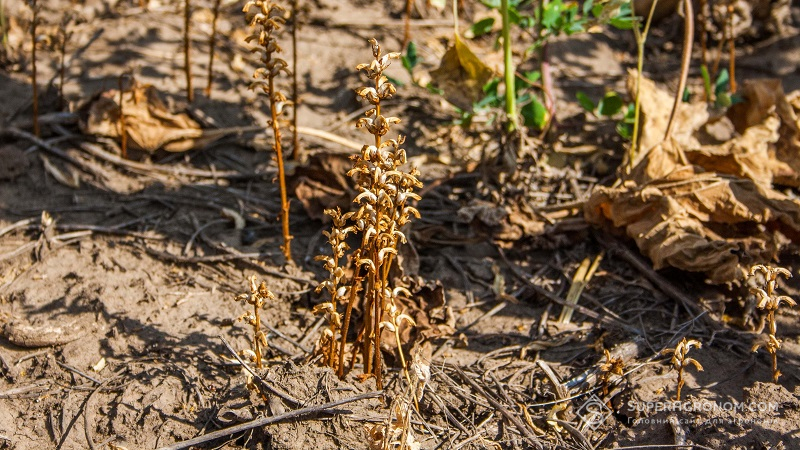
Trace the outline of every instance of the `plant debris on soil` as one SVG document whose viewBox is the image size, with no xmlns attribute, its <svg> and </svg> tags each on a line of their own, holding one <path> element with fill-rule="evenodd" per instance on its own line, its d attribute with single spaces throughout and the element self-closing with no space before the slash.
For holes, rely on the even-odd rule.
<svg viewBox="0 0 800 450">
<path fill-rule="evenodd" d="M 695 50 L 686 94 L 671 112 L 680 70 L 683 16 L 660 8 L 646 43 L 642 74 L 638 74 L 633 32 L 598 26 L 588 33 L 554 36 L 547 42 L 547 76 L 527 83 L 546 94 L 546 127 L 509 131 L 501 113 L 472 108 L 503 69 L 498 13 L 481 2 L 459 2 L 458 38 L 449 1 L 284 0 L 288 20 L 278 38 L 292 70 L 291 29 L 296 26 L 298 95 L 284 106 L 296 108 L 297 126 L 282 121 L 293 259 L 282 253 L 282 207 L 268 96 L 249 90 L 259 54 L 251 58 L 242 0 L 36 1 L 36 97 L 33 101 L 30 2 L 1 0 L 3 41 L 0 53 L 0 406 L 0 449 L 153 449 L 157 448 L 338 449 L 603 449 L 607 448 L 800 449 L 800 324 L 798 320 L 800 217 L 800 8 L 790 2 L 702 2 L 694 28 L 708 33 L 708 61 L 728 65 L 728 35 L 735 34 L 735 78 L 708 98 Z M 396 231 L 402 235 L 386 253 L 392 312 L 377 316 L 374 329 L 344 331 L 347 369 L 332 370 L 320 345 L 342 329 L 330 325 L 345 308 L 318 286 L 333 275 L 317 257 L 331 253 L 331 210 L 352 211 L 370 199 L 349 170 L 375 138 L 354 126 L 379 122 L 353 91 L 366 83 L 355 66 L 369 60 L 371 37 L 387 52 L 404 53 L 385 73 L 397 92 L 381 100 L 378 115 L 399 119 L 383 142 L 405 135 L 397 177 L 419 178 L 417 217 Z M 624 99 L 632 108 L 638 92 L 641 109 L 638 152 L 631 156 L 622 103 L 611 114 L 590 99 Z M 518 77 L 542 64 L 527 32 L 513 31 Z M 378 334 L 378 375 L 363 370 L 365 356 L 352 348 Z M 184 8 L 189 5 L 192 97 L 187 99 L 184 51 Z M 770 282 L 751 267 L 782 267 L 792 276 Z M 364 280 L 362 259 L 339 273 L 344 279 Z M 298 159 L 291 158 L 293 128 L 299 134 Z M 216 30 L 213 69 L 208 60 L 212 27 Z M 289 97 L 292 76 L 275 78 Z M 358 304 L 346 320 L 370 317 Z"/>
</svg>

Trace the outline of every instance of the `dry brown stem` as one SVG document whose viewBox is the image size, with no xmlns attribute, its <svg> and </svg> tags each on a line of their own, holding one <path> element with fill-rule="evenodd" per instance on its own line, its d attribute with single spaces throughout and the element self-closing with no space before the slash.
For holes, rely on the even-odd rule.
<svg viewBox="0 0 800 450">
<path fill-rule="evenodd" d="M 207 80 L 207 85 L 205 91 L 206 98 L 211 98 L 211 95 L 213 83 L 213 67 L 216 43 L 217 25 L 221 0 L 215 0 L 214 2 L 211 34 L 209 40 L 209 56 Z"/>
<path fill-rule="evenodd" d="M 281 133 L 279 119 L 288 103 L 286 98 L 275 86 L 275 79 L 281 71 L 291 75 L 286 61 L 273 55 L 282 51 L 274 35 L 285 22 L 283 15 L 285 11 L 282 7 L 270 1 L 258 0 L 252 0 L 247 2 L 243 9 L 248 23 L 253 29 L 253 33 L 246 38 L 246 42 L 256 41 L 259 47 L 252 51 L 261 53 L 260 61 L 265 65 L 255 70 L 253 76 L 256 80 L 251 83 L 250 89 L 259 88 L 268 95 L 269 99 L 271 119 L 270 124 L 273 132 L 275 156 L 278 168 L 278 176 L 281 198 L 281 215 L 282 231 L 284 242 L 282 248 L 283 253 L 287 261 L 291 261 L 291 242 L 292 238 L 289 227 L 289 204 L 287 196 L 283 153 L 281 143 Z"/>
<path fill-rule="evenodd" d="M 32 12 L 31 33 L 32 55 L 31 53 L 32 75 L 32 85 L 33 129 L 35 137 L 40 137 L 39 114 L 38 89 L 37 83 L 36 52 L 36 48 L 37 44 L 36 40 L 36 31 L 38 19 L 38 14 L 39 8 L 36 0 L 31 0 L 30 5 Z"/>
<path fill-rule="evenodd" d="M 184 7 L 184 65 L 186 81 L 187 97 L 188 102 L 193 102 L 193 95 L 191 75 L 191 66 L 190 49 L 191 43 L 190 32 L 191 10 L 191 4 L 190 0 L 185 0 Z"/>
</svg>

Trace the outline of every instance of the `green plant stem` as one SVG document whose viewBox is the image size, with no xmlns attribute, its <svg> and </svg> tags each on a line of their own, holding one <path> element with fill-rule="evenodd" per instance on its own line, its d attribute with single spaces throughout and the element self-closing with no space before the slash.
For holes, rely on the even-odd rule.
<svg viewBox="0 0 800 450">
<path fill-rule="evenodd" d="M 509 121 L 508 126 L 509 133 L 519 128 L 516 112 L 515 83 L 515 72 L 512 57 L 512 53 L 510 33 L 510 24 L 508 0 L 501 0 L 502 30 L 504 65 L 504 77 L 506 105 L 506 113 Z"/>
<path fill-rule="evenodd" d="M 629 155 L 627 171 L 629 172 L 633 167 L 634 160 L 639 150 L 638 146 L 639 142 L 640 114 L 641 107 L 640 100 L 640 91 L 644 58 L 644 48 L 658 0 L 654 0 L 652 4 L 646 21 L 644 30 L 640 31 L 637 23 L 634 24 L 633 29 L 635 38 L 637 45 L 637 80 L 636 84 L 633 132 Z"/>
</svg>

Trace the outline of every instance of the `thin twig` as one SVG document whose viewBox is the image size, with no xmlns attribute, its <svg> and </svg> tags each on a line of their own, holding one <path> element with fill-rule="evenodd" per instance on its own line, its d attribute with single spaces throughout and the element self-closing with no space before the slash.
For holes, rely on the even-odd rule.
<svg viewBox="0 0 800 450">
<path fill-rule="evenodd" d="M 220 336 L 220 338 L 228 350 L 244 369 L 261 385 L 274 394 L 286 401 L 293 406 L 298 406 L 302 404 L 300 400 L 294 397 L 280 389 L 274 387 L 267 383 L 244 361 L 240 357 L 230 344 L 224 337 Z"/>
<path fill-rule="evenodd" d="M 223 429 L 165 447 L 162 447 L 158 450 L 178 450 L 232 435 L 238 433 L 282 421 L 295 418 L 317 414 L 330 413 L 332 408 L 357 401 L 368 399 L 377 398 L 383 395 L 383 391 L 373 391 L 343 399 L 326 403 L 321 405 L 308 407 L 287 412 L 279 415 L 261 418 L 242 424 Z"/>
<path fill-rule="evenodd" d="M 461 378 L 469 384 L 472 388 L 483 396 L 489 403 L 518 429 L 533 447 L 542 450 L 543 446 L 535 435 L 531 431 L 518 417 L 513 414 L 506 408 L 485 392 L 485 390 L 473 380 L 458 366 L 453 366 L 454 370 L 458 373 Z"/>
</svg>

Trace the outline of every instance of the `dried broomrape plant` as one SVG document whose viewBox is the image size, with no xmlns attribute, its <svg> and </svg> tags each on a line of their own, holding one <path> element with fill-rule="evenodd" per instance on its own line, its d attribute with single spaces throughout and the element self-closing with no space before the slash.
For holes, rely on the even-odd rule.
<svg viewBox="0 0 800 450">
<path fill-rule="evenodd" d="M 348 367 L 352 368 L 359 355 L 363 364 L 365 377 L 374 376 L 380 389 L 382 385 L 381 372 L 382 365 L 381 336 L 384 329 L 392 333 L 398 346 L 399 356 L 405 375 L 409 377 L 400 341 L 401 328 L 408 325 L 415 326 L 413 319 L 402 311 L 398 304 L 400 296 L 409 297 L 411 292 L 402 287 L 395 287 L 389 277 L 390 270 L 395 261 L 398 245 L 407 240 L 401 229 L 410 221 L 412 216 L 419 218 L 419 212 L 409 202 L 421 200 L 414 190 L 421 187 L 417 169 L 401 170 L 406 163 L 406 152 L 401 147 L 405 138 L 384 139 L 391 126 L 399 122 L 399 118 L 382 116 L 381 102 L 393 96 L 396 91 L 394 85 L 383 74 L 393 60 L 400 57 L 399 53 L 383 54 L 376 40 L 370 39 L 374 60 L 370 63 L 357 66 L 357 70 L 364 70 L 372 85 L 356 89 L 357 96 L 373 105 L 356 124 L 374 136 L 374 143 L 364 146 L 359 154 L 352 157 L 354 165 L 347 175 L 354 178 L 360 193 L 353 199 L 358 206 L 357 211 L 344 213 L 337 209 L 325 211 L 334 220 L 331 231 L 325 233 L 332 248 L 332 256 L 319 256 L 329 274 L 316 291 L 327 291 L 329 300 L 315 308 L 317 312 L 327 314 L 329 326 L 322 335 L 317 347 L 324 363 L 334 369 L 341 378 L 345 373 L 346 342 L 354 309 L 358 303 L 361 316 Z M 348 254 L 347 237 L 352 234 L 360 235 L 360 246 Z M 345 270 L 349 262 L 353 274 L 348 277 Z M 343 303 L 344 315 L 338 311 Z"/>
<path fill-rule="evenodd" d="M 773 380 L 776 384 L 781 374 L 777 367 L 777 352 L 781 347 L 781 340 L 777 338 L 777 325 L 775 321 L 775 312 L 784 304 L 788 305 L 792 307 L 796 306 L 796 302 L 788 296 L 780 296 L 776 294 L 777 279 L 778 275 L 782 275 L 789 279 L 792 275 L 791 272 L 784 268 L 758 264 L 752 267 L 750 271 L 750 276 L 753 277 L 760 272 L 763 277 L 762 288 L 754 288 L 750 291 L 757 296 L 758 301 L 757 308 L 766 310 L 767 314 L 766 321 L 768 329 L 768 335 L 761 334 L 752 347 L 752 351 L 755 352 L 761 347 L 765 347 L 772 357 Z"/>
<path fill-rule="evenodd" d="M 695 367 L 699 371 L 703 371 L 702 365 L 696 360 L 687 356 L 692 347 L 702 348 L 702 344 L 698 341 L 694 339 L 689 339 L 683 338 L 674 349 L 666 349 L 663 353 L 672 353 L 671 364 L 672 362 L 674 368 L 678 370 L 677 377 L 677 387 L 676 400 L 681 401 L 681 390 L 685 383 L 683 375 L 685 368 L 691 365 Z"/>
<path fill-rule="evenodd" d="M 292 237 L 289 230 L 289 204 L 287 195 L 279 119 L 283 112 L 284 107 L 289 103 L 286 98 L 275 86 L 275 79 L 282 72 L 291 76 L 287 61 L 274 56 L 282 51 L 275 37 L 275 33 L 282 27 L 285 22 L 284 16 L 285 10 L 275 3 L 267 0 L 250 0 L 245 5 L 243 9 L 247 23 L 253 28 L 253 33 L 246 38 L 246 42 L 257 41 L 258 47 L 251 50 L 261 54 L 260 60 L 264 67 L 257 68 L 253 75 L 256 80 L 250 84 L 250 89 L 260 88 L 269 98 L 271 120 L 270 124 L 273 132 L 275 156 L 278 168 L 278 179 L 280 187 L 282 232 L 284 241 L 282 248 L 283 253 L 287 261 L 291 261 L 291 248 L 290 244 Z"/>
<path fill-rule="evenodd" d="M 265 282 L 257 283 L 255 275 L 249 279 L 250 290 L 249 294 L 245 293 L 238 295 L 235 299 L 240 302 L 248 304 L 252 306 L 252 310 L 241 315 L 237 320 L 247 322 L 253 329 L 252 348 L 240 352 L 241 356 L 247 357 L 251 362 L 255 363 L 257 368 L 262 368 L 262 363 L 263 349 L 268 346 L 266 335 L 261 329 L 261 319 L 260 312 L 264 307 L 267 301 L 275 299 L 274 295 L 268 288 Z"/>
</svg>

